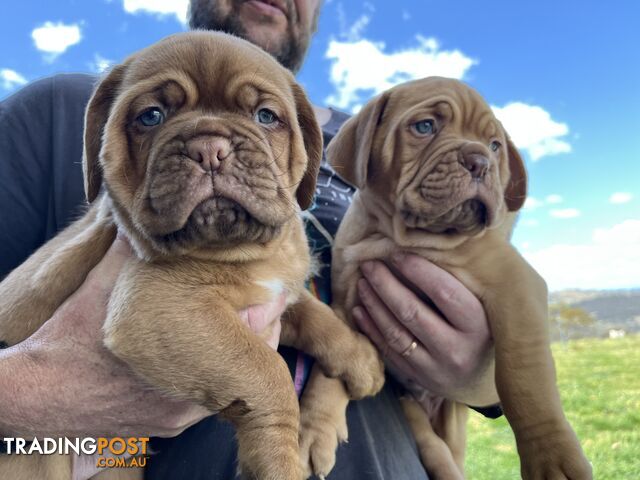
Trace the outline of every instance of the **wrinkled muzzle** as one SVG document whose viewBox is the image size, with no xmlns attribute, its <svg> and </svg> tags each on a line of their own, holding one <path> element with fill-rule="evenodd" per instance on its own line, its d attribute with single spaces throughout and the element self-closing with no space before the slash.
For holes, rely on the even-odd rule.
<svg viewBox="0 0 640 480">
<path fill-rule="evenodd" d="M 273 152 L 268 141 L 260 136 L 260 132 L 250 126 L 241 127 L 226 122 L 204 118 L 199 118 L 173 127 L 154 142 L 149 154 L 146 177 L 136 211 L 136 221 L 154 242 L 170 247 L 175 244 L 183 248 L 190 246 L 234 244 L 248 242 L 267 242 L 277 234 L 284 223 L 295 214 L 295 206 L 284 190 L 287 175 L 278 168 L 277 156 L 284 152 Z"/>
<path fill-rule="evenodd" d="M 497 172 L 497 164 L 481 151 L 466 150 L 462 148 L 456 148 L 426 161 L 413 182 L 400 196 L 402 216 L 407 228 L 424 230 L 434 233 L 474 234 L 495 224 L 503 207 L 500 179 Z"/>
</svg>

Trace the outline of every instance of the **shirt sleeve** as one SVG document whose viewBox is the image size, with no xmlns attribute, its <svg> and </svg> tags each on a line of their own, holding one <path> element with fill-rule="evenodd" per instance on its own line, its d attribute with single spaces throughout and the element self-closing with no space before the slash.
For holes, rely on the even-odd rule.
<svg viewBox="0 0 640 480">
<path fill-rule="evenodd" d="M 87 75 L 59 75 L 36 81 L 0 102 L 0 280 L 21 263 L 35 250 L 69 223 L 75 210 L 83 203 L 81 166 L 82 152 L 82 131 L 84 110 L 95 81 L 94 77 Z"/>
</svg>

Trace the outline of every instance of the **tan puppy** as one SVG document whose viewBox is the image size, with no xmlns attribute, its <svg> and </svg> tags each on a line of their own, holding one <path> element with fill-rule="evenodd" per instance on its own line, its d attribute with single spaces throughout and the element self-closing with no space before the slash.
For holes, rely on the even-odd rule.
<svg viewBox="0 0 640 480">
<path fill-rule="evenodd" d="M 522 476 L 527 479 L 591 479 L 591 469 L 561 408 L 547 331 L 547 289 L 544 281 L 508 242 L 517 213 L 526 197 L 526 177 L 523 161 L 492 111 L 475 90 L 457 81 L 434 77 L 399 85 L 374 99 L 344 125 L 328 147 L 327 155 L 335 170 L 359 188 L 337 234 L 333 252 L 333 307 L 351 323 L 350 312 L 358 302 L 356 289 L 361 262 L 373 259 L 388 260 L 394 252 L 409 252 L 423 256 L 455 275 L 483 302 L 495 341 L 495 378 L 503 409 L 514 431 L 522 465 Z M 467 407 L 457 401 L 473 398 L 473 387 L 456 399 L 421 398 L 422 403 L 434 406 L 428 413 L 410 396 L 402 404 L 411 423 L 425 467 L 435 479 L 462 479 Z M 333 465 L 333 457 L 326 452 L 333 438 L 347 436 L 343 415 L 348 399 L 341 384 L 314 372 L 314 389 L 306 389 L 301 415 L 318 426 L 320 414 L 324 420 L 303 443 L 325 444 L 325 451 L 311 452 L 326 473 Z M 408 352 L 411 348 L 411 337 L 406 339 Z M 308 413 L 305 404 L 313 406 Z M 424 398 L 429 392 L 419 392 Z"/>
<path fill-rule="evenodd" d="M 132 56 L 108 73 L 90 100 L 86 114 L 84 171 L 87 197 L 93 204 L 86 215 L 36 252 L 0 284 L 0 339 L 14 345 L 32 334 L 82 282 L 111 244 L 118 227 L 130 240 L 138 256 L 126 264 L 111 295 L 105 329 L 105 345 L 149 383 L 178 398 L 194 401 L 231 420 L 237 428 L 240 470 L 249 478 L 281 480 L 301 478 L 298 443 L 299 407 L 290 376 L 283 359 L 241 323 L 237 312 L 249 305 L 268 302 L 285 289 L 290 307 L 283 319 L 282 341 L 314 355 L 327 375 L 342 378 L 354 399 L 377 392 L 383 384 L 382 365 L 369 341 L 346 326 L 327 307 L 307 293 L 303 285 L 310 272 L 310 258 L 299 212 L 310 204 L 322 153 L 322 137 L 311 106 L 291 74 L 267 54 L 244 40 L 221 34 L 197 32 L 172 36 Z M 69 463 L 66 457 L 43 457 L 23 466 L 17 457 L 1 456 L 0 479 L 69 479 Z"/>
</svg>

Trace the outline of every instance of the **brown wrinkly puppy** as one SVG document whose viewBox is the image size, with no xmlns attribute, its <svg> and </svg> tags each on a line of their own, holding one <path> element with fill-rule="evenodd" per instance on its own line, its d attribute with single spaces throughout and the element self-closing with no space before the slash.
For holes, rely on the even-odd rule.
<svg viewBox="0 0 640 480">
<path fill-rule="evenodd" d="M 311 296 L 303 287 L 310 270 L 310 257 L 299 211 L 310 205 L 322 152 L 322 138 L 309 101 L 290 73 L 263 51 L 239 38 L 208 32 L 194 32 L 172 36 L 128 58 L 102 80 L 90 101 L 86 112 L 84 173 L 87 198 L 93 204 L 86 215 L 44 246 L 0 283 L 0 338 L 14 345 L 32 334 L 82 282 L 110 246 L 118 228 L 129 238 L 137 255 L 124 266 L 111 297 L 104 329 L 106 346 L 146 381 L 177 398 L 194 401 L 231 420 L 237 429 L 240 469 L 247 478 L 282 480 L 302 478 L 298 448 L 299 408 L 290 375 L 282 358 L 239 321 L 238 310 L 271 300 L 285 289 L 289 307 L 283 318 L 282 341 L 314 355 L 327 375 L 343 380 L 353 399 L 378 392 L 383 382 L 382 365 L 370 343 L 339 320 L 329 308 Z M 16 479 L 68 479 L 70 467 L 68 457 L 1 457 L 0 477 Z"/>
<path fill-rule="evenodd" d="M 350 322 L 349 314 L 358 301 L 356 289 L 361 262 L 373 259 L 388 260 L 394 252 L 408 252 L 423 256 L 455 275 L 483 302 L 495 342 L 495 379 L 503 409 L 514 431 L 525 479 L 591 479 L 591 469 L 561 408 L 547 330 L 547 289 L 544 281 L 508 242 L 517 213 L 526 198 L 526 176 L 523 161 L 492 111 L 476 91 L 457 81 L 434 77 L 399 85 L 374 99 L 344 125 L 328 147 L 327 156 L 336 170 L 359 189 L 337 233 L 333 253 L 333 307 Z M 460 390 L 460 398 L 444 400 L 420 391 L 422 403 L 433 405 L 428 414 L 410 395 L 403 399 L 403 407 L 412 427 L 426 469 L 436 479 L 462 479 L 467 407 L 460 402 L 474 403 L 474 386 Z M 348 399 L 341 384 L 315 371 L 314 382 L 321 387 L 308 388 L 304 395 L 313 409 L 306 413 L 303 401 L 301 418 L 319 425 L 319 408 L 325 408 L 321 418 L 331 418 L 335 424 L 316 427 L 307 443 L 325 441 L 325 450 L 331 447 L 326 439 L 346 436 L 344 412 Z M 333 457 L 327 452 L 313 452 L 321 460 L 325 471 L 333 466 Z"/>
</svg>

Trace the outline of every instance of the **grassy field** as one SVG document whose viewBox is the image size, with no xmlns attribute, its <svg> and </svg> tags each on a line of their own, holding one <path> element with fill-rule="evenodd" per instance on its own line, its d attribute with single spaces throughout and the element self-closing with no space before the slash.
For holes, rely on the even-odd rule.
<svg viewBox="0 0 640 480">
<path fill-rule="evenodd" d="M 582 443 L 584 449 L 594 468 L 594 477 L 599 480 L 640 480 L 640 335 L 617 339 L 587 339 L 552 345 L 558 373 L 558 382 L 566 414 Z M 513 435 L 505 419 L 491 421 L 472 411 L 468 428 L 469 438 L 466 465 L 467 477 L 472 480 L 519 479 L 519 465 Z"/>
</svg>

